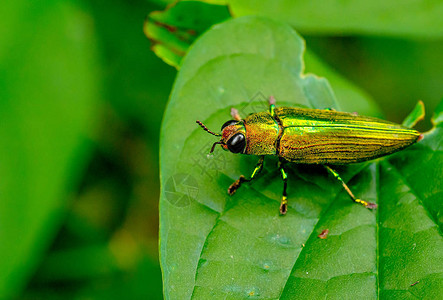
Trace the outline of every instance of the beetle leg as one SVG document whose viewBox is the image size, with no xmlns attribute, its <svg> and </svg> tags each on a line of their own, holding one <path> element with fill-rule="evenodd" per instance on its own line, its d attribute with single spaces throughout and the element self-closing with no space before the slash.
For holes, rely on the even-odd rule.
<svg viewBox="0 0 443 300">
<path fill-rule="evenodd" d="M 269 106 L 270 104 L 269 110 L 271 115 L 273 116 L 275 115 L 274 110 L 276 105 L 276 101 L 274 97 L 275 96 L 270 96 L 269 99 Z"/>
<path fill-rule="evenodd" d="M 260 158 L 250 178 L 248 179 L 241 175 L 240 178 L 230 185 L 228 189 L 228 193 L 229 195 L 233 195 L 243 182 L 248 182 L 254 179 L 256 175 L 260 173 L 262 171 L 263 167 L 264 160 L 264 156 L 260 156 Z"/>
<path fill-rule="evenodd" d="M 365 206 L 366 208 L 373 209 L 377 208 L 377 204 L 369 202 L 356 198 L 349 188 L 343 180 L 335 170 L 326 165 L 323 166 L 336 178 L 336 179 L 340 181 L 343 187 L 348 194 L 354 202 L 359 203 Z"/>
<path fill-rule="evenodd" d="M 279 170 L 280 170 L 283 182 L 283 192 L 280 207 L 280 213 L 281 215 L 285 215 L 287 211 L 287 207 L 288 203 L 287 198 L 287 191 L 286 193 L 287 187 L 287 174 L 285 170 L 284 169 L 284 161 L 280 160 L 279 163 Z"/>
<path fill-rule="evenodd" d="M 233 108 L 231 108 L 231 114 L 232 118 L 238 121 L 242 120 L 241 119 L 241 118 L 237 109 Z"/>
</svg>

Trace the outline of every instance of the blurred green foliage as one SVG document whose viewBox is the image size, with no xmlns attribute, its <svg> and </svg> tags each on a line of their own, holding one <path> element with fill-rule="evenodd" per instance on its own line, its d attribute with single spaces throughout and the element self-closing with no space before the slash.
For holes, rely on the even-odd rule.
<svg viewBox="0 0 443 300">
<path fill-rule="evenodd" d="M 226 6 L 213 5 L 197 1 L 182 1 L 170 6 L 166 11 L 157 11 L 150 13 L 145 23 L 144 30 L 146 35 L 153 43 L 152 50 L 167 63 L 179 69 L 180 62 L 190 46 L 200 35 L 213 25 L 226 20 L 231 17 Z"/>
<path fill-rule="evenodd" d="M 1 150 L 0 254 L 3 258 L 0 263 L 0 299 L 20 295 L 24 298 L 72 297 L 104 298 L 161 298 L 161 279 L 157 250 L 158 220 L 157 205 L 159 192 L 158 173 L 158 144 L 160 123 L 176 71 L 155 57 L 142 30 L 143 20 L 148 12 L 165 6 L 142 1 L 48 1 L 42 2 L 14 1 L 1 4 L 2 19 L 0 47 Z"/>
<path fill-rule="evenodd" d="M 297 28 L 300 32 L 310 34 L 327 34 L 334 35 L 349 34 L 372 35 L 424 38 L 443 38 L 443 2 L 436 0 L 425 1 L 421 0 L 410 0 L 400 3 L 393 1 L 376 0 L 368 1 L 363 0 L 345 1 L 334 0 L 328 1 L 317 0 L 305 1 L 275 0 L 262 0 L 258 2 L 253 0 L 227 0 L 233 15 L 237 17 L 247 15 L 255 15 L 264 16 L 286 22 Z"/>
<path fill-rule="evenodd" d="M 0 299 L 18 298 L 23 299 L 81 298 L 100 299 L 162 299 L 161 274 L 158 259 L 158 209 L 159 187 L 158 170 L 160 125 L 176 72 L 157 57 L 151 49 L 150 42 L 143 33 L 143 23 L 146 16 L 153 11 L 163 11 L 171 0 L 111 0 L 107 1 L 61 0 L 35 1 L 18 0 L 0 2 L 0 258 Z M 310 50 L 306 56 L 306 71 L 328 77 L 338 98 L 359 99 L 356 103 L 368 103 L 357 110 L 377 114 L 378 109 L 370 100 L 375 100 L 387 119 L 400 122 L 419 99 L 424 101 L 427 113 L 425 121 L 417 125 L 422 131 L 431 127 L 430 116 L 443 94 L 443 44 L 438 16 L 441 8 L 437 2 L 411 1 L 421 10 L 390 11 L 398 18 L 372 18 L 360 0 L 352 9 L 365 17 L 349 23 L 339 15 L 346 12 L 338 1 L 330 3 L 332 9 L 303 6 L 304 11 L 291 5 L 288 10 L 277 0 L 274 9 L 266 9 L 264 1 L 262 13 L 247 8 L 248 2 L 213 0 L 203 2 L 223 4 L 231 3 L 229 12 L 237 16 L 242 14 L 271 13 L 276 19 L 289 21 L 304 37 Z M 226 18 L 227 7 L 217 6 L 221 14 L 215 19 L 206 11 L 186 13 L 194 23 L 195 36 L 185 42 L 187 48 L 209 26 Z M 385 7 L 382 1 L 373 3 L 370 9 L 375 10 Z M 343 103 L 342 107 L 352 107 L 353 103 Z M 396 26 L 395 20 L 400 20 L 403 26 Z M 302 14 L 296 18 L 292 9 Z"/>
</svg>

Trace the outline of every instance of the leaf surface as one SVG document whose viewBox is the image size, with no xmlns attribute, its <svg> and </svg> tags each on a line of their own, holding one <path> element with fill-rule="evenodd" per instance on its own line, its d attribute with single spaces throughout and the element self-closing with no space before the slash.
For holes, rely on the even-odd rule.
<svg viewBox="0 0 443 300">
<path fill-rule="evenodd" d="M 226 192 L 228 186 L 243 173 L 249 177 L 258 158 L 227 153 L 216 147 L 213 157 L 207 155 L 216 138 L 206 133 L 194 123 L 197 118 L 215 132 L 230 118 L 230 107 L 236 107 L 242 116 L 267 109 L 267 96 L 274 95 L 279 106 L 299 106 L 321 108 L 341 108 L 326 79 L 303 73 L 304 42 L 290 26 L 263 18 L 247 17 L 231 20 L 213 27 L 196 42 L 185 58 L 175 83 L 163 122 L 160 147 L 161 160 L 160 249 L 165 295 L 168 299 L 247 298 L 302 298 L 329 295 L 335 298 L 375 298 L 382 295 L 436 293 L 439 282 L 437 271 L 443 268 L 437 258 L 442 255 L 442 240 L 436 224 L 441 208 L 441 184 L 436 166 L 431 161 L 441 162 L 441 135 L 432 132 L 424 137 L 428 144 L 419 144 L 381 163 L 374 162 L 338 168 L 342 177 L 359 197 L 379 204 L 379 209 L 374 212 L 352 202 L 336 181 L 320 166 L 291 165 L 288 171 L 289 212 L 282 218 L 278 214 L 282 185 L 275 158 L 266 158 L 264 171 L 253 183 L 242 186 L 232 198 Z M 425 181 L 414 182 L 405 175 L 419 167 L 419 162 L 401 159 L 414 152 L 430 160 L 423 173 L 430 173 Z M 328 237 L 321 240 L 318 236 L 324 229 L 329 229 Z M 397 272 L 404 274 L 403 280 L 394 280 Z M 417 280 L 424 284 L 411 286 Z"/>
</svg>

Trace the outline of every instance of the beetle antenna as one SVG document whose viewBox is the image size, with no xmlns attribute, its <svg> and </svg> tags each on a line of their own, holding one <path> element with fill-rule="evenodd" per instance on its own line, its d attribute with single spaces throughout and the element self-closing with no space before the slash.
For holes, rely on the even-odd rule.
<svg viewBox="0 0 443 300">
<path fill-rule="evenodd" d="M 198 120 L 195 122 L 200 125 L 204 130 L 211 134 L 215 136 L 221 136 L 221 134 L 217 134 L 209 130 L 203 123 Z"/>
</svg>

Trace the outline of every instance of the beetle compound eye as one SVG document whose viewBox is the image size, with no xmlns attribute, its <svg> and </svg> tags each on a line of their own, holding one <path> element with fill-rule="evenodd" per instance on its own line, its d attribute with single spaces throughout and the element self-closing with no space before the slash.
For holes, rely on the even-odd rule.
<svg viewBox="0 0 443 300">
<path fill-rule="evenodd" d="M 227 145 L 229 150 L 233 153 L 238 153 L 243 151 L 246 145 L 246 141 L 245 136 L 241 133 L 237 133 L 227 141 Z"/>
<path fill-rule="evenodd" d="M 222 125 L 221 130 L 223 131 L 224 128 L 228 126 L 237 124 L 239 122 L 235 120 L 230 120 L 226 122 Z"/>
</svg>

